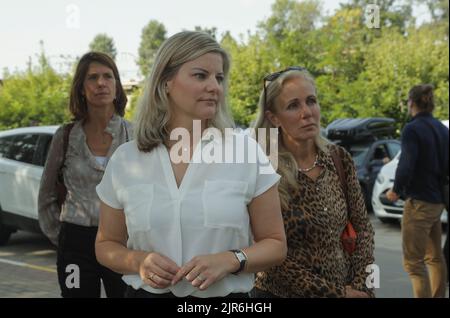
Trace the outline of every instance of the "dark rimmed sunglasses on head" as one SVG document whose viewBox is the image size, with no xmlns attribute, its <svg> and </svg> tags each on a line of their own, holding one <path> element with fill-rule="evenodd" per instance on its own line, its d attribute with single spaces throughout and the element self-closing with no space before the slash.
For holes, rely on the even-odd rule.
<svg viewBox="0 0 450 318">
<path fill-rule="evenodd" d="M 305 67 L 297 66 L 292 66 L 290 67 L 289 67 L 280 71 L 275 72 L 268 75 L 263 78 L 264 101 L 265 104 L 267 99 L 266 96 L 266 83 L 269 82 L 276 80 L 280 75 L 286 72 L 291 71 L 303 71 L 307 69 Z M 263 107 L 266 108 L 266 105 Z"/>
</svg>

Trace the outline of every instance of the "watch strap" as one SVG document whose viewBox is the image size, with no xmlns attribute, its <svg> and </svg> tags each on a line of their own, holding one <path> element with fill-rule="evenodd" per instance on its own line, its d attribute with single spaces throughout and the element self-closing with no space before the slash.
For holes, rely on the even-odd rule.
<svg viewBox="0 0 450 318">
<path fill-rule="evenodd" d="M 235 256 L 239 262 L 239 269 L 236 271 L 231 273 L 233 274 L 237 274 L 241 272 L 245 267 L 247 260 L 248 259 L 246 254 L 241 250 L 230 250 Z"/>
</svg>

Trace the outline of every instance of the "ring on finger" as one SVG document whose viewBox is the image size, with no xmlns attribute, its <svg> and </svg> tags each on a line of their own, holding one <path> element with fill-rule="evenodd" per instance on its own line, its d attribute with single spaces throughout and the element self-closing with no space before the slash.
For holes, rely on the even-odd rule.
<svg viewBox="0 0 450 318">
<path fill-rule="evenodd" d="M 206 280 L 206 278 L 204 278 L 200 273 L 197 277 L 198 280 L 202 281 L 202 282 Z"/>
<path fill-rule="evenodd" d="M 155 275 L 157 275 L 155 273 L 151 273 L 146 277 L 150 280 L 153 280 Z"/>
</svg>

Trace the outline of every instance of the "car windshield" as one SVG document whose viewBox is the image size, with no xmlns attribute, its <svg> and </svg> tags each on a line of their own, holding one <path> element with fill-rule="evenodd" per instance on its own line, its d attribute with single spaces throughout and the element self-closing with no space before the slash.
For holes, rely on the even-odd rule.
<svg viewBox="0 0 450 318">
<path fill-rule="evenodd" d="M 348 147 L 347 148 L 347 149 L 351 155 L 356 166 L 359 167 L 363 165 L 363 163 L 368 151 L 369 151 L 370 145 L 365 144 L 361 145 L 362 144 L 358 145 L 352 145 Z"/>
</svg>

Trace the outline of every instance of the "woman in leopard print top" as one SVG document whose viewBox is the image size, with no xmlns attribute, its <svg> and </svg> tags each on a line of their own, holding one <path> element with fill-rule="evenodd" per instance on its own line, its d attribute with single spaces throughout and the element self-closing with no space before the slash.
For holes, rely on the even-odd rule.
<svg viewBox="0 0 450 318">
<path fill-rule="evenodd" d="M 278 172 L 282 177 L 279 188 L 288 245 L 288 256 L 282 265 L 274 267 L 257 275 L 256 286 L 252 294 L 257 297 L 374 297 L 374 291 L 366 286 L 366 281 L 370 273 L 366 272 L 367 265 L 373 264 L 374 232 L 368 218 L 364 201 L 356 175 L 356 171 L 351 157 L 345 150 L 341 159 L 345 172 L 349 205 L 348 209 L 338 174 L 330 153 L 340 147 L 329 143 L 320 136 L 320 112 L 314 80 L 305 69 L 294 67 L 272 74 L 265 78 L 264 89 L 260 99 L 260 113 L 255 128 L 279 128 L 278 153 Z M 356 251 L 350 256 L 343 249 L 340 237 L 347 223 L 348 215 L 357 235 Z"/>
</svg>

